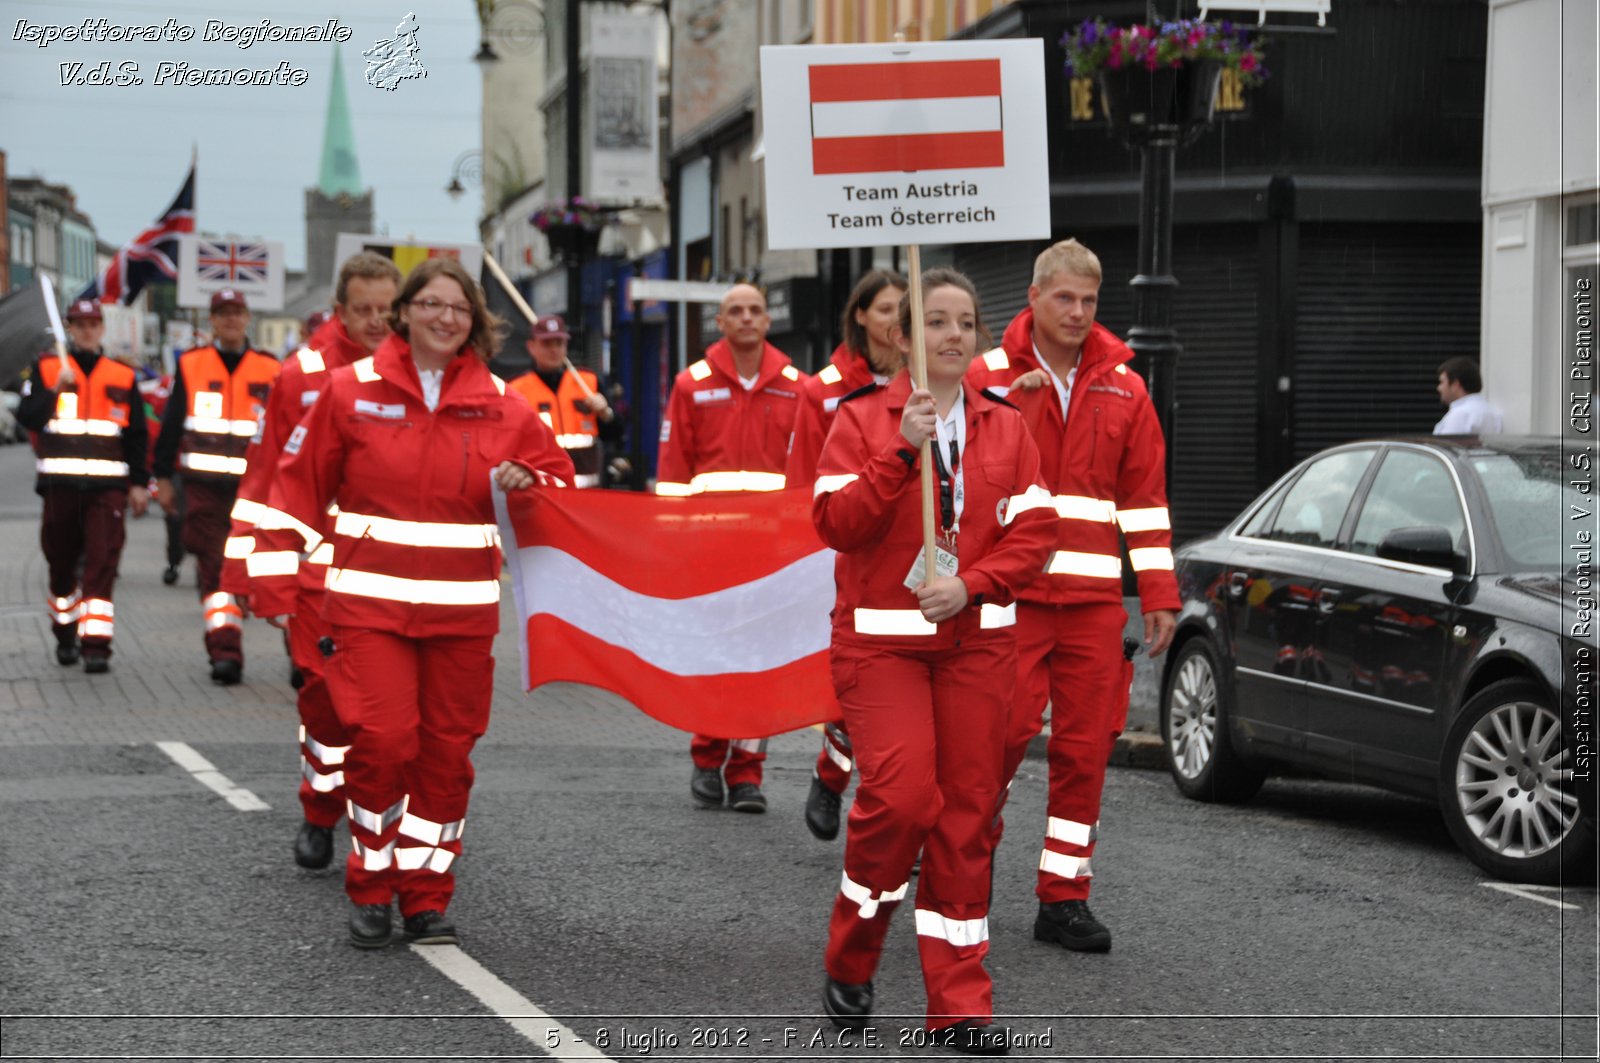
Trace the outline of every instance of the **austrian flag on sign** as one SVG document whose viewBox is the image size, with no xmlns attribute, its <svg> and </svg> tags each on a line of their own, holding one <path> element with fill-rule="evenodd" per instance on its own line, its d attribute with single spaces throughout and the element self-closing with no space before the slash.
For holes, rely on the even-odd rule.
<svg viewBox="0 0 1600 1063">
<path fill-rule="evenodd" d="M 1004 167 L 1005 156 L 1000 59 L 986 58 L 965 60 L 813 65 L 809 67 L 813 173 L 820 175 Z"/>
</svg>

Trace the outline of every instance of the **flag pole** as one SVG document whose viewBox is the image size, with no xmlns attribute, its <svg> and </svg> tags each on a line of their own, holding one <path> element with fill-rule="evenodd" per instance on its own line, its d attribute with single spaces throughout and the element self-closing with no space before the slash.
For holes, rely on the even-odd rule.
<svg viewBox="0 0 1600 1063">
<path fill-rule="evenodd" d="M 923 389 L 928 388 L 920 256 L 920 245 L 912 244 L 908 246 L 909 286 L 909 301 L 911 324 L 911 356 L 909 366 L 914 388 Z M 936 539 L 934 509 L 935 486 L 933 480 L 932 438 L 922 442 L 920 455 L 923 546 L 926 582 L 937 574 L 936 561 Z"/>
<path fill-rule="evenodd" d="M 527 320 L 530 326 L 537 324 L 538 316 L 527 303 L 490 252 L 486 247 L 484 251 L 485 263 L 508 296 Z M 592 398 L 595 393 L 587 384 L 568 358 L 564 358 L 564 367 L 574 378 L 583 392 L 585 398 Z"/>
<path fill-rule="evenodd" d="M 40 273 L 41 288 L 57 355 L 59 359 L 61 370 L 70 374 L 64 330 L 56 303 L 54 287 L 47 274 Z"/>
</svg>

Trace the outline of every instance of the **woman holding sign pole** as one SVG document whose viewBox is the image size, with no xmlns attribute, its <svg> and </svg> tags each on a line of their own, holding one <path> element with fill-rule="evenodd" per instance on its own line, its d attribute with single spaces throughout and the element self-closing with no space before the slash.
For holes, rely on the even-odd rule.
<svg viewBox="0 0 1600 1063">
<path fill-rule="evenodd" d="M 924 861 L 914 905 L 932 1042 L 976 1054 L 1004 1054 L 1009 1032 L 992 1024 L 991 981 L 984 967 L 992 847 L 988 826 L 1001 786 L 1005 722 L 1013 691 L 1015 650 L 1013 594 L 1042 571 L 1053 530 L 1051 500 L 1037 481 L 1040 459 L 1017 411 L 963 383 L 982 329 L 974 288 L 965 276 L 952 270 L 932 270 L 902 304 L 900 344 L 919 371 L 925 353 L 925 388 L 903 371 L 886 386 L 842 404 L 818 465 L 813 516 L 823 542 L 838 551 L 831 659 L 834 681 L 862 777 L 848 821 L 844 874 L 829 927 L 824 1008 L 840 1027 L 865 1027 L 873 1009 L 872 983 L 892 912 L 904 897 L 918 852 Z M 937 483 L 935 573 L 926 573 L 919 465 L 931 452 Z"/>
</svg>

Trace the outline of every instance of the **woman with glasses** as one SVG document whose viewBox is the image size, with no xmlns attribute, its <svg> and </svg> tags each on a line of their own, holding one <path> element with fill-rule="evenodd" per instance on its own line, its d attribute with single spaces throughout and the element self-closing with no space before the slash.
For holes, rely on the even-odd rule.
<svg viewBox="0 0 1600 1063">
<path fill-rule="evenodd" d="M 1041 572 L 1055 532 L 1053 502 L 1038 483 L 1039 455 L 1018 411 L 963 382 L 983 331 L 973 285 L 957 271 L 939 269 L 922 276 L 927 388 L 915 390 L 907 372 L 842 404 L 818 464 L 812 515 L 823 542 L 838 551 L 831 659 L 834 685 L 852 741 L 861 781 L 848 820 L 843 879 L 830 919 L 823 1007 L 838 1026 L 855 1029 L 871 1023 L 873 981 L 892 913 L 908 891 L 913 861 L 923 854 L 914 912 L 927 999 L 927 1042 L 978 1054 L 1004 1054 L 1009 1032 L 993 1023 L 991 980 L 985 967 L 992 842 L 989 824 L 1000 797 L 1005 725 L 1015 673 L 1014 592 Z M 924 571 L 919 450 L 929 440 L 937 482 L 935 572 Z M 909 354 L 912 323 L 908 298 L 900 303 L 899 346 Z"/>
<path fill-rule="evenodd" d="M 487 726 L 493 683 L 492 642 L 498 627 L 500 554 L 490 482 L 507 491 L 571 482 L 573 465 L 532 409 L 487 370 L 500 323 L 488 310 L 479 287 L 455 260 L 437 257 L 413 268 L 393 304 L 390 335 L 372 356 L 331 374 L 321 395 L 287 441 L 262 525 L 270 547 L 254 554 L 263 590 L 283 571 L 292 580 L 298 555 L 269 529 L 286 526 L 301 532 L 308 550 L 332 543 L 322 615 L 328 624 L 326 681 L 349 746 L 315 751 L 321 764 L 342 769 L 353 843 L 345 875 L 351 943 L 361 948 L 382 948 L 392 935 L 391 900 L 397 896 L 407 938 L 419 944 L 454 943 L 457 935 L 447 915 L 473 774 L 470 751 Z"/>
</svg>

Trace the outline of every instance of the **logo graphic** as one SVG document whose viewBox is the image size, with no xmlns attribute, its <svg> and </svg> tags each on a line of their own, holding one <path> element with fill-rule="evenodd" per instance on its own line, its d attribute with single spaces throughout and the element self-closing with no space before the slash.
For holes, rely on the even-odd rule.
<svg viewBox="0 0 1600 1063">
<path fill-rule="evenodd" d="M 373 87 L 394 91 L 401 81 L 412 78 L 425 78 L 428 74 L 418 59 L 419 46 L 417 42 L 418 24 L 414 13 L 408 13 L 396 28 L 396 34 L 392 39 L 379 41 L 362 53 L 368 62 L 364 80 Z"/>
<path fill-rule="evenodd" d="M 264 245 L 257 243 L 237 243 L 200 238 L 197 247 L 197 275 L 200 280 L 230 283 L 266 283 L 269 266 L 269 253 Z"/>
</svg>

